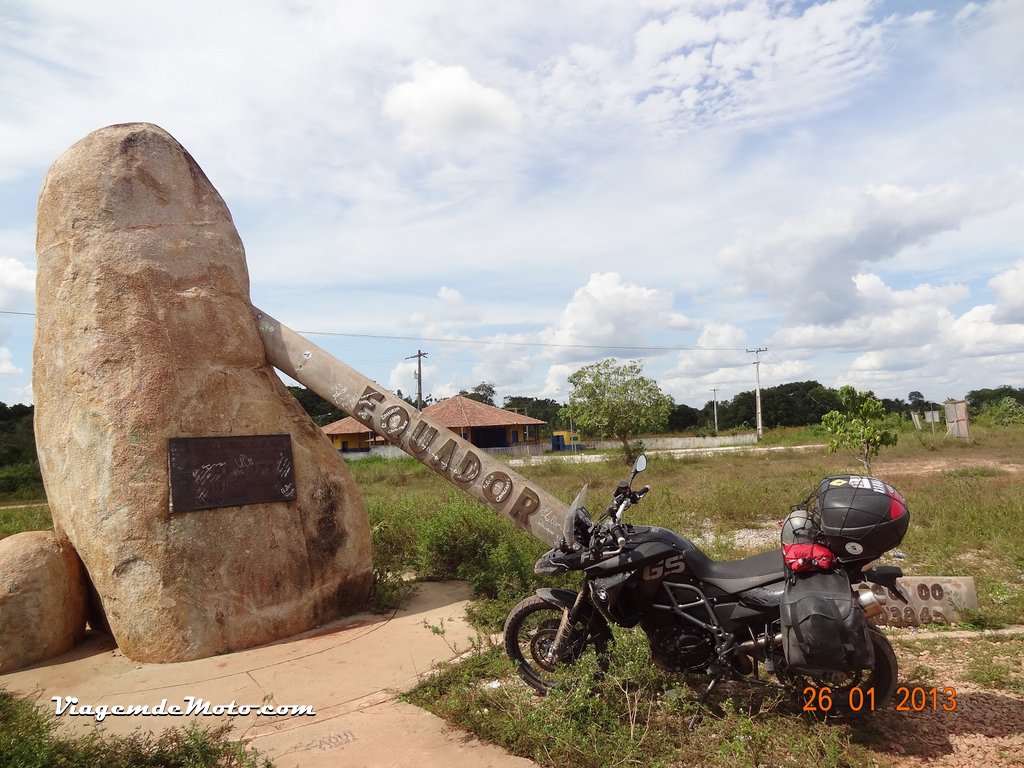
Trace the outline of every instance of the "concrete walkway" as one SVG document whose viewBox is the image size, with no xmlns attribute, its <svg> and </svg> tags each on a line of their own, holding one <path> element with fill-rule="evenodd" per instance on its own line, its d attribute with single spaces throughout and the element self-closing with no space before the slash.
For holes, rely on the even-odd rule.
<svg viewBox="0 0 1024 768">
<path fill-rule="evenodd" d="M 122 656 L 109 636 L 92 635 L 71 653 L 27 669 L 0 676 L 0 685 L 20 695 L 38 695 L 38 703 L 56 715 L 68 733 L 97 727 L 97 710 L 108 709 L 100 727 L 111 733 L 124 734 L 139 728 L 155 732 L 196 720 L 210 726 L 230 721 L 232 737 L 243 739 L 282 768 L 314 768 L 343 765 L 382 768 L 527 768 L 536 765 L 458 731 L 424 710 L 396 700 L 396 693 L 410 688 L 437 663 L 468 649 L 474 633 L 463 619 L 469 590 L 463 583 L 425 583 L 409 607 L 393 615 L 365 614 L 345 619 L 289 640 L 213 658 L 170 664 L 139 664 Z M 116 706 L 168 710 L 209 709 L 210 714 L 170 715 L 109 713 Z M 313 707 L 314 715 L 270 715 L 257 713 L 261 707 Z M 444 623 L 444 637 L 430 631 Z"/>
</svg>

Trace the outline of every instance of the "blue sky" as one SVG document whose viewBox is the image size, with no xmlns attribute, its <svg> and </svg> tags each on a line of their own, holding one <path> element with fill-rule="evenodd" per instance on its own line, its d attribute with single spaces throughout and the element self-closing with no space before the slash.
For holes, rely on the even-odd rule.
<svg viewBox="0 0 1024 768">
<path fill-rule="evenodd" d="M 45 170 L 69 145 L 96 128 L 119 122 L 152 121 L 173 134 L 194 156 L 227 202 L 246 248 L 254 303 L 385 386 L 414 393 L 415 352 L 425 350 L 424 391 L 439 398 L 490 380 L 499 394 L 567 398 L 567 376 L 580 365 L 609 356 L 638 360 L 675 400 L 699 407 L 713 396 L 724 399 L 754 386 L 753 348 L 762 347 L 762 386 L 808 379 L 904 398 L 914 389 L 937 401 L 983 387 L 1024 382 L 1024 3 L 839 0 L 828 2 L 440 2 L 381 3 L 328 0 L 6 1 L 0 8 L 0 311 L 34 312 L 34 208 Z M 31 402 L 32 316 L 0 313 L 0 402 Z"/>
</svg>

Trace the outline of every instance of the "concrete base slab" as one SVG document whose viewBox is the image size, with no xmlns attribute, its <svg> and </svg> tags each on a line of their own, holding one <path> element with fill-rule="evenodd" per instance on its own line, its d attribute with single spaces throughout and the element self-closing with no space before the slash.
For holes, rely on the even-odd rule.
<svg viewBox="0 0 1024 768">
<path fill-rule="evenodd" d="M 37 696 L 39 705 L 54 714 L 69 733 L 100 727 L 109 733 L 124 734 L 139 729 L 156 733 L 195 720 L 212 727 L 222 722 L 230 722 L 232 737 L 247 741 L 281 768 L 316 768 L 336 765 L 459 768 L 526 768 L 535 764 L 453 729 L 432 714 L 394 699 L 438 663 L 469 649 L 475 634 L 463 618 L 469 587 L 459 582 L 425 583 L 407 608 L 393 615 L 364 614 L 345 619 L 291 639 L 222 656 L 171 664 L 140 664 L 124 657 L 106 635 L 93 634 L 72 651 L 51 661 L 0 677 L 0 685 L 19 695 Z M 295 714 L 295 708 L 310 707 L 315 714 Z M 430 630 L 443 624 L 443 637 Z"/>
</svg>

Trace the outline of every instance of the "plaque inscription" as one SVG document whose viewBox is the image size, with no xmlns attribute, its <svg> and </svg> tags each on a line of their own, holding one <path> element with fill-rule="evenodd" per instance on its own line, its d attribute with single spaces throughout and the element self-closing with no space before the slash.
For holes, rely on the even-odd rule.
<svg viewBox="0 0 1024 768">
<path fill-rule="evenodd" d="M 171 508 L 173 513 L 279 501 L 290 501 L 296 499 L 296 491 L 290 434 L 277 435 L 235 436 L 188 438 L 170 438 L 168 450 Z"/>
</svg>

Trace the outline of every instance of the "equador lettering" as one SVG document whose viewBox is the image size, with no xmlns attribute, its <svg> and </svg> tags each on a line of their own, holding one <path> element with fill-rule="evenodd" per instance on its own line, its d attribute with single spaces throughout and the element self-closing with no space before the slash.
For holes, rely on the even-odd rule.
<svg viewBox="0 0 1024 768">
<path fill-rule="evenodd" d="M 384 401 L 385 397 L 382 393 L 368 386 L 364 391 L 357 402 L 357 407 L 354 416 L 359 421 L 373 429 L 373 413 L 376 409 L 377 404 Z"/>
<path fill-rule="evenodd" d="M 485 499 L 494 504 L 501 504 L 507 499 L 512 490 L 512 483 L 509 475 L 501 471 L 493 471 L 484 478 L 482 486 L 482 491 Z"/>
<path fill-rule="evenodd" d="M 397 444 L 410 423 L 410 418 L 406 409 L 398 405 L 391 405 L 382 412 L 381 419 L 381 428 L 386 438 L 393 444 Z"/>
<path fill-rule="evenodd" d="M 452 479 L 458 483 L 465 485 L 472 483 L 480 473 L 481 469 L 481 464 L 479 459 L 474 452 L 468 451 L 458 468 L 453 470 L 451 474 Z"/>
</svg>

